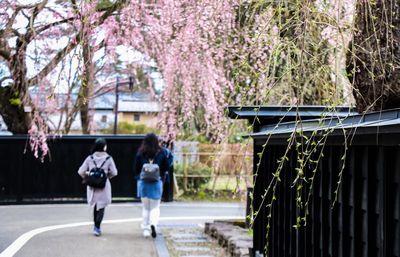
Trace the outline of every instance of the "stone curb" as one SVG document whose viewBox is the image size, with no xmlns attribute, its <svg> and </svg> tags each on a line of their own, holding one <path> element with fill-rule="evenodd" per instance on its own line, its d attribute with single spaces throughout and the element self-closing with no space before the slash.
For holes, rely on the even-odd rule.
<svg viewBox="0 0 400 257">
<path fill-rule="evenodd" d="M 156 238 L 154 240 L 155 245 L 158 256 L 159 257 L 170 257 L 166 244 L 165 240 L 162 233 L 158 233 Z"/>
<path fill-rule="evenodd" d="M 216 221 L 212 223 L 205 223 L 205 233 L 216 239 L 220 245 L 226 248 L 231 257 L 250 257 L 250 253 L 249 249 L 253 248 L 253 240 L 252 236 L 248 235 L 247 230 L 234 224 L 234 221 Z"/>
</svg>

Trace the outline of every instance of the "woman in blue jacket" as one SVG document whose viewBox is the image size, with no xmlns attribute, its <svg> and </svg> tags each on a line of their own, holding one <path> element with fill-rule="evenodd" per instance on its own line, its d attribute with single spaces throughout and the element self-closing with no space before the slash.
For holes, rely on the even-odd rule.
<svg viewBox="0 0 400 257">
<path fill-rule="evenodd" d="M 146 135 L 137 153 L 135 161 L 135 176 L 137 179 L 138 198 L 139 196 L 143 205 L 142 214 L 143 219 L 142 224 L 143 233 L 144 237 L 148 237 L 151 235 L 154 239 L 157 234 L 157 226 L 160 214 L 160 206 L 163 184 L 162 177 L 163 179 L 168 168 L 168 162 L 166 152 L 159 144 L 159 140 L 155 134 L 151 133 Z M 159 168 L 159 175 L 158 179 L 154 181 L 149 181 L 141 178 L 140 179 L 143 165 L 148 163 L 157 164 Z"/>
</svg>

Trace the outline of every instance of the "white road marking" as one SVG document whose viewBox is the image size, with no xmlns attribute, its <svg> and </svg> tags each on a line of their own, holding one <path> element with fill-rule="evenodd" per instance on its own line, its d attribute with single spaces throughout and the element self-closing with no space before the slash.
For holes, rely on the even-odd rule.
<svg viewBox="0 0 400 257">
<path fill-rule="evenodd" d="M 0 257 L 11 257 L 15 255 L 30 239 L 39 234 L 50 231 L 58 229 L 68 228 L 82 226 L 93 225 L 93 222 L 77 222 L 79 223 L 74 223 L 58 225 L 48 226 L 35 229 L 25 233 L 18 238 L 0 254 Z M 161 217 L 159 221 L 177 221 L 200 220 L 222 220 L 239 219 L 243 219 L 243 216 L 199 216 L 197 217 Z M 107 220 L 102 221 L 105 224 L 110 224 L 132 222 L 139 222 L 143 219 L 139 218 L 133 218 L 131 219 Z"/>
<path fill-rule="evenodd" d="M 245 203 L 224 203 L 214 202 L 204 203 L 200 202 L 192 203 L 170 202 L 162 202 L 160 207 L 194 207 L 207 208 L 211 207 L 230 208 L 245 208 Z M 61 205 L 53 204 L 36 204 L 38 205 L 32 204 L 34 205 L 0 205 L 0 209 L 6 209 L 4 208 L 11 209 L 9 208 L 21 209 L 26 208 L 30 209 L 35 208 L 59 208 Z M 113 203 L 107 208 L 120 207 L 141 207 L 142 203 L 140 202 L 130 202 L 128 203 Z M 87 203 L 80 203 L 78 204 L 62 204 L 62 207 L 75 208 L 85 206 L 87 206 Z"/>
</svg>

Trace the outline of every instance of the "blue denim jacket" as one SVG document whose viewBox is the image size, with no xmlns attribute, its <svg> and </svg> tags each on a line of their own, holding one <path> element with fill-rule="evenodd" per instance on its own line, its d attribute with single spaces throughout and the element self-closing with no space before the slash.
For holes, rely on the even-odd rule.
<svg viewBox="0 0 400 257">
<path fill-rule="evenodd" d="M 155 182 L 146 182 L 140 179 L 140 174 L 143 164 L 149 163 L 149 159 L 145 157 L 142 153 L 137 153 L 135 161 L 135 178 L 137 181 L 137 196 L 141 198 L 145 197 L 153 199 L 161 199 L 162 194 L 163 182 L 166 173 L 169 167 L 168 153 L 164 148 L 159 152 L 157 153 L 153 160 L 153 163 L 157 163 L 160 168 L 160 180 Z"/>
</svg>

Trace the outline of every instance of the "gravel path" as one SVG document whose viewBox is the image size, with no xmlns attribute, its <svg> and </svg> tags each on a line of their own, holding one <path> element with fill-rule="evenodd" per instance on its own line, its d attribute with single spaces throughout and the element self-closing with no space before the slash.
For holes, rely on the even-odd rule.
<svg viewBox="0 0 400 257">
<path fill-rule="evenodd" d="M 225 249 L 219 246 L 217 241 L 204 233 L 204 228 L 197 224 L 188 224 L 183 226 L 181 225 L 165 225 L 161 227 L 162 231 L 169 253 L 171 257 L 224 257 L 229 256 Z"/>
</svg>

